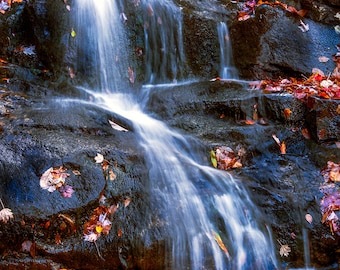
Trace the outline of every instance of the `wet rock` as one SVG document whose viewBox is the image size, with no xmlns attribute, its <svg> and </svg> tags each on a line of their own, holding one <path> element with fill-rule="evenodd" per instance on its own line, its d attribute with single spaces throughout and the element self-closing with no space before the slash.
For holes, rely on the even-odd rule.
<svg viewBox="0 0 340 270">
<path fill-rule="evenodd" d="M 309 25 L 309 31 L 304 32 L 299 29 L 300 18 L 274 7 L 264 7 L 257 8 L 255 17 L 242 22 L 234 21 L 231 27 L 230 33 L 233 43 L 235 64 L 238 68 L 242 77 L 259 79 L 269 77 L 288 77 L 286 76 L 298 77 L 311 74 L 312 68 L 318 68 L 327 73 L 332 72 L 335 66 L 331 61 L 324 63 L 320 63 L 318 58 L 323 55 L 330 58 L 337 51 L 335 46 L 338 42 L 338 36 L 331 26 L 318 23 L 307 18 L 303 19 L 304 23 Z M 323 33 L 322 37 L 317 33 Z"/>
<path fill-rule="evenodd" d="M 340 141 L 340 104 L 339 100 L 333 100 L 323 99 L 316 97 L 310 97 L 308 101 L 310 112 L 306 117 L 308 120 L 311 127 L 311 131 L 313 136 L 316 140 L 323 141 Z"/>
</svg>

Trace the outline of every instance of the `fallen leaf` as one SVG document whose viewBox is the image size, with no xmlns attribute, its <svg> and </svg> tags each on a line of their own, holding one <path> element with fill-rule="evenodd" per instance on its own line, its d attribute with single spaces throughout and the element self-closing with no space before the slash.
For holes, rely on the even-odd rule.
<svg viewBox="0 0 340 270">
<path fill-rule="evenodd" d="M 300 25 L 298 26 L 299 28 L 302 32 L 306 32 L 309 31 L 309 25 L 304 23 L 301 19 L 300 21 Z"/>
<path fill-rule="evenodd" d="M 337 34 L 340 34 L 340 25 L 336 25 L 335 27 L 334 25 L 334 29 Z"/>
<path fill-rule="evenodd" d="M 337 114 L 340 114 L 340 104 L 338 105 L 336 110 Z"/>
<path fill-rule="evenodd" d="M 71 35 L 73 38 L 76 37 L 76 33 L 74 29 L 72 27 L 71 34 Z"/>
<path fill-rule="evenodd" d="M 71 198 L 73 193 L 74 193 L 73 187 L 68 185 L 62 185 L 58 190 L 64 198 Z"/>
<path fill-rule="evenodd" d="M 32 245 L 32 241 L 27 240 L 23 242 L 21 246 L 21 251 L 24 252 L 29 253 L 30 249 Z"/>
<path fill-rule="evenodd" d="M 281 146 L 281 143 L 278 137 L 274 134 L 272 134 L 272 137 L 274 140 L 278 145 L 279 146 Z"/>
<path fill-rule="evenodd" d="M 253 107 L 254 107 L 253 116 L 253 120 L 256 121 L 258 120 L 258 116 L 257 105 L 256 103 Z"/>
<path fill-rule="evenodd" d="M 245 124 L 250 125 L 254 125 L 255 123 L 255 121 L 253 120 L 248 119 L 244 121 Z"/>
<path fill-rule="evenodd" d="M 81 174 L 79 170 L 74 170 L 72 171 L 74 175 L 80 176 Z"/>
<path fill-rule="evenodd" d="M 55 244 L 60 245 L 62 244 L 61 237 L 59 233 L 56 233 L 55 238 Z"/>
<path fill-rule="evenodd" d="M 75 226 L 75 222 L 72 218 L 67 215 L 63 214 L 59 214 L 58 217 L 60 217 L 67 221 L 71 226 Z"/>
<path fill-rule="evenodd" d="M 280 146 L 280 150 L 281 154 L 286 154 L 286 146 L 285 142 L 282 142 Z"/>
<path fill-rule="evenodd" d="M 306 221 L 311 224 L 313 220 L 313 218 L 310 214 L 306 214 L 305 217 Z"/>
<path fill-rule="evenodd" d="M 36 244 L 33 240 L 31 247 L 30 248 L 30 254 L 33 259 L 35 258 L 36 254 Z"/>
<path fill-rule="evenodd" d="M 102 154 L 98 153 L 97 154 L 94 159 L 95 159 L 95 162 L 98 163 L 102 163 L 104 160 L 104 156 Z"/>
<path fill-rule="evenodd" d="M 228 250 L 224 244 L 219 234 L 214 231 L 212 231 L 212 235 L 213 234 L 215 240 L 221 249 L 224 251 L 228 258 L 230 258 L 230 255 Z"/>
<path fill-rule="evenodd" d="M 320 86 L 326 88 L 327 88 L 333 85 L 334 83 L 334 82 L 328 79 L 326 80 L 321 81 Z"/>
<path fill-rule="evenodd" d="M 4 221 L 2 222 L 6 223 L 11 219 L 14 217 L 13 214 L 12 210 L 9 208 L 3 208 L 0 212 L 0 221 Z"/>
<path fill-rule="evenodd" d="M 319 62 L 324 63 L 329 61 L 329 58 L 325 56 L 321 56 L 318 58 Z"/>
<path fill-rule="evenodd" d="M 44 228 L 47 229 L 50 227 L 51 223 L 51 221 L 49 220 L 44 224 Z"/>
<path fill-rule="evenodd" d="M 124 207 L 127 207 L 130 203 L 131 202 L 131 198 L 126 198 L 123 203 L 124 203 Z"/>
<path fill-rule="evenodd" d="M 281 245 L 280 250 L 279 252 L 281 257 L 285 256 L 288 257 L 290 252 L 291 252 L 291 248 L 287 245 Z"/>
<path fill-rule="evenodd" d="M 133 85 L 135 81 L 135 76 L 134 71 L 132 67 L 128 67 L 128 72 L 129 80 Z"/>
<path fill-rule="evenodd" d="M 124 234 L 123 233 L 122 229 L 119 229 L 117 233 L 117 236 L 120 237 Z"/>
<path fill-rule="evenodd" d="M 110 170 L 109 171 L 109 180 L 113 181 L 114 180 L 115 180 L 117 176 L 113 171 L 112 169 Z"/>
<path fill-rule="evenodd" d="M 217 162 L 215 152 L 216 151 L 212 150 L 210 152 L 210 156 L 211 162 L 214 168 L 217 168 Z"/>
<path fill-rule="evenodd" d="M 40 179 L 40 185 L 42 189 L 46 189 L 50 192 L 52 192 L 59 188 L 65 183 L 65 179 L 70 175 L 64 171 L 66 171 L 63 167 L 63 166 L 58 167 L 60 168 L 54 168 L 52 167 L 46 170 L 42 175 Z"/>
<path fill-rule="evenodd" d="M 129 131 L 125 128 L 121 126 L 110 120 L 108 120 L 108 121 L 113 129 L 120 131 L 128 132 L 126 131 Z"/>
<path fill-rule="evenodd" d="M 323 140 L 326 136 L 327 132 L 325 129 L 320 129 L 322 130 L 319 130 L 318 134 L 318 138 L 319 140 Z"/>
<path fill-rule="evenodd" d="M 290 117 L 292 112 L 291 111 L 289 108 L 285 108 L 284 111 L 284 117 L 287 119 Z"/>
<path fill-rule="evenodd" d="M 301 128 L 301 132 L 305 139 L 310 139 L 310 137 L 311 139 L 310 134 L 307 128 L 303 128 L 302 130 Z"/>
</svg>

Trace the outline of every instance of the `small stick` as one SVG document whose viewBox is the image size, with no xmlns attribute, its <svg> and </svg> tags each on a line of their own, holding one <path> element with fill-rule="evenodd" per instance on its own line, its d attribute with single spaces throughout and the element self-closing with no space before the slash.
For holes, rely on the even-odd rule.
<svg viewBox="0 0 340 270">
<path fill-rule="evenodd" d="M 98 247 L 96 243 L 96 241 L 94 241 L 95 246 L 97 251 L 97 253 L 100 259 L 102 259 L 104 262 L 105 260 L 101 255 Z"/>
<path fill-rule="evenodd" d="M 1 198 L 0 197 L 0 202 L 2 206 L 3 210 L 5 207 L 3 203 Z"/>
</svg>

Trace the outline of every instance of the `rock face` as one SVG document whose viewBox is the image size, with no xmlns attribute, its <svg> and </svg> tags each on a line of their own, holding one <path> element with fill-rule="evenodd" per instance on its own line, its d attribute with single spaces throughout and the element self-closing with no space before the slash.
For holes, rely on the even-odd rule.
<svg viewBox="0 0 340 270">
<path fill-rule="evenodd" d="M 0 221 L 0 253 L 3 259 L 0 264 L 0 269 L 51 269 L 62 268 L 85 269 L 162 269 L 166 255 L 163 241 L 166 233 L 149 203 L 148 170 L 131 124 L 127 120 L 87 103 L 92 97 L 73 86 L 79 84 L 92 85 L 95 80 L 78 58 L 77 39 L 71 36 L 73 3 L 68 1 L 71 7 L 70 13 L 63 1 L 45 0 L 16 3 L 0 17 L 0 29 L 1 57 L 6 60 L 0 70 L 4 82 L 0 91 L 0 161 L 1 199 L 5 206 L 14 210 L 14 219 L 5 224 Z M 309 31 L 303 32 L 298 28 L 301 18 L 277 7 L 263 6 L 257 8 L 254 16 L 246 21 L 236 21 L 236 4 L 225 5 L 219 1 L 176 1 L 183 9 L 183 28 L 188 77 L 199 78 L 205 81 L 161 89 L 150 96 L 148 110 L 174 128 L 198 138 L 206 152 L 202 154 L 209 164 L 209 151 L 216 146 L 225 145 L 235 148 L 240 144 L 247 149 L 242 169 L 233 171 L 247 186 L 263 220 L 270 226 L 276 239 L 292 248 L 291 256 L 282 258 L 282 267 L 304 267 L 304 246 L 308 238 L 312 267 L 338 267 L 339 256 L 336 251 L 339 239 L 323 224 L 319 206 L 322 195 L 318 188 L 323 181 L 319 171 L 331 160 L 340 161 L 340 154 L 335 142 L 340 140 L 339 102 L 312 98 L 306 104 L 285 94 L 264 94 L 257 91 L 250 91 L 247 83 L 211 82 L 205 80 L 219 76 L 219 46 L 217 36 L 217 22 L 228 22 L 236 66 L 243 79 L 257 79 L 309 75 L 312 68 L 317 67 L 327 73 L 334 69 L 334 62 L 319 63 L 318 56 L 330 56 L 335 53 L 339 37 L 333 28 L 340 22 L 335 16 L 340 8 L 337 1 L 301 1 L 301 7 L 310 11 L 303 20 L 309 27 Z M 144 57 L 136 53 L 137 48 L 144 49 L 142 11 L 130 1 L 123 1 L 121 8 L 128 17 L 126 29 L 130 42 L 131 60 L 136 71 L 136 82 L 133 87 L 139 91 L 144 78 Z M 83 227 L 99 204 L 102 194 L 108 199 L 103 205 L 118 205 L 110 233 L 97 241 L 98 247 L 83 240 Z M 40 188 L 39 179 L 48 168 L 62 166 L 69 174 L 65 181 L 76 190 L 71 198 L 63 198 L 58 191 L 51 193 Z M 282 156 L 271 134 L 275 134 L 287 144 L 287 154 Z M 124 133 L 111 128 L 107 122 L 114 119 L 130 131 Z M 110 166 L 105 169 L 93 159 L 98 153 L 103 154 Z M 309 130 L 312 139 L 306 139 L 301 132 L 304 127 Z M 312 215 L 314 221 L 310 224 L 304 219 L 307 213 Z M 288 119 L 284 113 L 285 108 L 290 108 L 292 114 Z M 91 65 L 91 56 L 85 53 L 86 63 Z M 255 120 L 255 124 L 249 126 L 245 120 Z M 280 245 L 275 242 L 275 249 L 280 250 Z"/>
</svg>

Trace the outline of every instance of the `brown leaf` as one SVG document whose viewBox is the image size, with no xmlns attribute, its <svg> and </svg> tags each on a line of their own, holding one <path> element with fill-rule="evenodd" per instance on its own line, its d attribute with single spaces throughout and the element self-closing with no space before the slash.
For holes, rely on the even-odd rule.
<svg viewBox="0 0 340 270">
<path fill-rule="evenodd" d="M 303 128 L 302 130 L 301 128 L 302 135 L 303 135 L 305 139 L 310 139 L 310 137 L 311 139 L 310 134 L 307 128 Z"/>
<path fill-rule="evenodd" d="M 59 233 L 56 233 L 55 238 L 55 243 L 58 245 L 62 244 L 61 237 Z"/>
<path fill-rule="evenodd" d="M 30 248 L 30 254 L 32 258 L 35 258 L 36 254 L 36 243 L 34 242 L 32 242 L 32 244 Z"/>
</svg>

